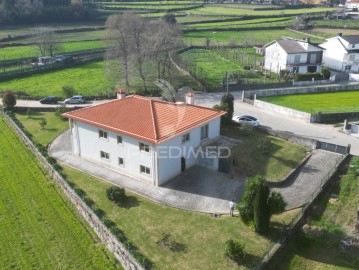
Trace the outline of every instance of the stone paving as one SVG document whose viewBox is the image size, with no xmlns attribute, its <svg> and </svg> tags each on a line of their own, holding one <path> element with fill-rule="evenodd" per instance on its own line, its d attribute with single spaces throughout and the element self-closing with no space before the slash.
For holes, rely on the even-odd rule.
<svg viewBox="0 0 359 270">
<path fill-rule="evenodd" d="M 229 214 L 229 201 L 233 199 L 238 199 L 244 190 L 244 179 L 234 178 L 228 175 L 198 166 L 194 166 L 162 187 L 155 187 L 147 183 L 120 173 L 113 169 L 105 167 L 100 163 L 91 162 L 73 155 L 71 149 L 70 136 L 70 132 L 66 131 L 56 139 L 51 145 L 49 151 L 50 155 L 57 159 L 62 163 L 69 166 L 80 170 L 104 180 L 123 187 L 137 194 L 152 200 L 172 207 L 194 211 L 209 213 Z M 272 189 L 282 193 L 287 203 L 287 209 L 291 209 L 299 207 L 306 203 L 309 199 L 311 193 L 321 185 L 321 181 L 329 172 L 333 170 L 342 157 L 341 155 L 321 150 L 315 150 L 312 156 L 298 174 L 281 186 Z"/>
<path fill-rule="evenodd" d="M 124 188 L 149 199 L 172 207 L 194 211 L 209 213 L 229 214 L 229 201 L 233 199 L 237 199 L 242 193 L 244 189 L 244 181 L 237 178 L 233 178 L 228 175 L 198 166 L 194 166 L 162 187 L 155 187 L 149 184 L 125 175 L 118 172 L 113 169 L 104 167 L 102 164 L 80 158 L 72 154 L 70 138 L 70 132 L 66 131 L 51 143 L 49 154 L 65 165 L 75 168 Z"/>
<path fill-rule="evenodd" d="M 297 208 L 301 206 L 308 202 L 311 198 L 311 194 L 316 190 L 322 185 L 322 180 L 327 176 L 329 172 L 334 172 L 334 169 L 338 163 L 342 160 L 343 156 L 339 154 L 321 150 L 314 150 L 312 155 L 302 169 L 295 175 L 281 186 L 280 187 L 272 188 L 272 191 L 276 191 L 281 192 L 287 204 L 286 210 Z"/>
</svg>

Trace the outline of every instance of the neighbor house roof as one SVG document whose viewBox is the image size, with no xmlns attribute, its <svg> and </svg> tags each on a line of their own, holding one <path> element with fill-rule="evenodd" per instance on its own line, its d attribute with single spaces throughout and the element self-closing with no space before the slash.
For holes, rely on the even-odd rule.
<svg viewBox="0 0 359 270">
<path fill-rule="evenodd" d="M 359 35 L 350 35 L 346 36 L 341 36 L 341 38 L 348 42 L 350 44 L 358 44 L 359 42 Z"/>
<path fill-rule="evenodd" d="M 307 51 L 298 41 L 289 39 L 285 39 L 283 40 L 279 40 L 277 41 L 278 43 L 288 54 L 293 53 L 306 53 Z"/>
<path fill-rule="evenodd" d="M 181 103 L 181 104 L 170 103 L 136 95 L 132 95 L 125 98 L 112 101 L 98 105 L 81 109 L 75 111 L 64 113 L 62 116 L 117 133 L 126 135 L 152 143 L 157 144 L 193 129 L 225 114 L 225 112 L 219 110 Z"/>
</svg>

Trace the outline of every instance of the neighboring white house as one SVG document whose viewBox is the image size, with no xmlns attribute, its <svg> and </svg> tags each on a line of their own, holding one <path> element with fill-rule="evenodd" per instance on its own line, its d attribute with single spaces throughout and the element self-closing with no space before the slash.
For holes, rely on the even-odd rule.
<svg viewBox="0 0 359 270">
<path fill-rule="evenodd" d="M 73 154 L 111 168 L 128 175 L 145 181 L 156 186 L 160 186 L 186 169 L 198 163 L 199 155 L 206 154 L 197 152 L 207 143 L 220 135 L 220 117 L 226 113 L 219 110 L 193 105 L 193 94 L 187 94 L 187 103 L 171 103 L 134 95 L 125 97 L 123 92 L 118 91 L 118 99 L 102 104 L 77 110 L 63 114 L 63 116 L 69 118 L 71 133 L 71 139 Z M 212 164 L 212 168 L 218 169 L 218 158 L 216 164 Z"/>
<path fill-rule="evenodd" d="M 343 36 L 339 32 L 337 37 L 330 38 L 324 43 L 319 45 L 325 49 L 324 57 L 325 66 L 334 70 L 339 71 L 351 73 L 355 72 L 355 73 L 359 72 L 359 35 L 355 35 Z"/>
<path fill-rule="evenodd" d="M 358 9 L 359 7 L 359 0 L 347 0 L 345 6 L 348 9 Z"/>
<path fill-rule="evenodd" d="M 276 40 L 269 43 L 264 46 L 265 54 L 264 68 L 271 71 L 276 73 L 280 73 L 280 70 L 287 70 L 294 73 L 319 72 L 321 68 L 322 64 L 323 49 L 311 43 L 310 43 L 308 39 L 303 40 L 299 40 L 293 39 L 287 38 L 289 39 Z"/>
</svg>

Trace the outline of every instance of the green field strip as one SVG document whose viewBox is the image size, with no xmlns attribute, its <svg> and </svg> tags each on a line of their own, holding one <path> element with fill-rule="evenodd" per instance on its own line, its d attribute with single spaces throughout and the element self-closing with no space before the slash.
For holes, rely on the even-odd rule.
<svg viewBox="0 0 359 270">
<path fill-rule="evenodd" d="M 0 124 L 0 145 L 3 149 L 0 153 L 1 160 L 0 167 L 0 207 L 1 211 L 0 226 L 2 232 L 10 232 L 0 239 L 0 250 L 7 252 L 0 252 L 0 269 L 115 269 L 102 250 L 97 247 L 94 241 L 74 214 L 59 196 L 55 190 L 54 183 L 47 180 L 35 159 L 1 119 Z"/>
</svg>

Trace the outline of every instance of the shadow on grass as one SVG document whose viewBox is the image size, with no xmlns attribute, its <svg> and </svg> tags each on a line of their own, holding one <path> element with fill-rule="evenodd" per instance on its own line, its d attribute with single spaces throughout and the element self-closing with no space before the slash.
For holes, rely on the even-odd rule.
<svg viewBox="0 0 359 270">
<path fill-rule="evenodd" d="M 249 269 L 254 269 L 258 263 L 259 262 L 260 262 L 262 258 L 258 256 L 252 254 L 246 253 L 245 252 L 245 257 L 242 259 L 234 260 L 227 257 L 227 260 L 231 261 L 234 264 L 241 266 L 243 266 Z"/>
<path fill-rule="evenodd" d="M 119 204 L 117 205 L 123 208 L 128 209 L 139 206 L 139 203 L 137 198 L 133 196 L 126 196 L 126 198 L 125 202 Z"/>
</svg>

